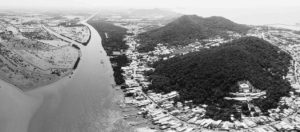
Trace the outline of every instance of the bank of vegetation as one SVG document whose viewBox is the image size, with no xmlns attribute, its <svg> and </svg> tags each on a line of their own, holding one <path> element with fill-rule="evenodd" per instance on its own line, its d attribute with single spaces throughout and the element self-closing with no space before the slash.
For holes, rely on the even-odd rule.
<svg viewBox="0 0 300 132">
<path fill-rule="evenodd" d="M 126 50 L 129 47 L 124 43 L 127 43 L 123 40 L 126 34 L 126 29 L 115 25 L 111 23 L 100 20 L 94 20 L 92 19 L 87 22 L 94 27 L 100 35 L 102 39 L 102 45 L 110 58 L 111 63 L 113 64 L 114 76 L 115 81 L 117 85 L 123 84 L 125 82 L 122 75 L 123 71 L 120 67 L 127 65 L 128 61 L 129 63 L 128 58 L 124 55 L 122 55 L 122 52 Z M 118 55 L 115 55 L 114 52 L 118 52 Z"/>
<path fill-rule="evenodd" d="M 291 56 L 268 42 L 258 38 L 252 37 L 245 37 L 222 45 L 222 46 L 191 53 L 173 58 L 168 60 L 156 62 L 153 66 L 156 70 L 153 72 L 146 73 L 150 76 L 152 83 L 148 90 L 159 92 L 167 93 L 174 90 L 179 92 L 180 96 L 176 101 L 184 101 L 193 100 L 193 103 L 198 104 L 208 104 L 206 116 L 216 119 L 229 120 L 230 115 L 234 114 L 236 118 L 241 118 L 237 108 L 242 109 L 247 109 L 246 105 L 240 102 L 224 100 L 224 97 L 228 97 L 230 92 L 235 92 L 239 91 L 237 83 L 239 81 L 247 80 L 256 88 L 262 90 L 266 90 L 266 98 L 257 99 L 252 102 L 262 110 L 266 114 L 267 110 L 271 108 L 276 108 L 281 96 L 287 96 L 291 88 L 290 83 L 282 77 L 286 76 L 290 65 Z"/>
<path fill-rule="evenodd" d="M 219 36 L 224 38 L 228 38 L 228 31 L 241 34 L 246 34 L 250 27 L 246 26 L 247 25 L 238 24 L 227 19 L 222 17 L 215 16 L 206 18 L 194 15 L 184 15 L 164 26 L 160 28 L 145 32 L 140 34 L 138 37 L 140 40 L 141 45 L 138 48 L 140 52 L 145 52 L 153 50 L 158 43 L 162 43 L 167 44 L 170 46 L 183 46 L 194 42 L 198 40 L 206 39 Z"/>
</svg>

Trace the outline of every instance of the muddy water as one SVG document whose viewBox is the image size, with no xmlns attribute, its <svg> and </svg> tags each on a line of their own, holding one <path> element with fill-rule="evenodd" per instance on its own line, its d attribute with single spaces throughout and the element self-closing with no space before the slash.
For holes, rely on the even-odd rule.
<svg viewBox="0 0 300 132">
<path fill-rule="evenodd" d="M 82 53 L 81 61 L 71 78 L 68 77 L 63 79 L 48 86 L 25 93 L 31 96 L 43 101 L 42 102 L 31 119 L 29 125 L 28 132 L 101 132 L 112 131 L 115 121 L 120 118 L 120 110 L 116 109 L 115 99 L 116 93 L 112 87 L 114 83 L 112 74 L 113 74 L 109 59 L 101 44 L 101 38 L 95 29 L 87 24 L 91 30 L 91 40 L 87 46 L 80 46 Z"/>
</svg>

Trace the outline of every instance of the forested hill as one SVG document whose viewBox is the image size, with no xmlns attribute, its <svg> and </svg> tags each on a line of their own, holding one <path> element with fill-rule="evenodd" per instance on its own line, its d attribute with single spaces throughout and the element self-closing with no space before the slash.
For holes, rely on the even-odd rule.
<svg viewBox="0 0 300 132">
<path fill-rule="evenodd" d="M 243 34 L 247 32 L 250 28 L 247 26 L 235 23 L 225 18 L 221 17 L 209 17 L 205 18 L 194 15 L 184 15 L 163 27 L 146 32 L 139 35 L 139 40 L 140 38 L 142 44 L 139 48 L 140 51 L 150 51 L 159 43 L 167 43 L 171 45 L 185 45 L 195 41 L 197 39 L 199 40 L 217 36 L 217 35 L 227 37 L 226 31 L 232 31 Z"/>
<path fill-rule="evenodd" d="M 104 48 L 108 54 L 111 54 L 112 51 L 115 51 L 126 50 L 128 47 L 123 40 L 126 34 L 127 29 L 120 27 L 108 22 L 91 19 L 87 22 L 94 27 L 100 35 L 102 39 L 102 44 Z"/>
<path fill-rule="evenodd" d="M 169 92 L 175 90 L 180 92 L 180 101 L 188 100 L 192 100 L 197 104 L 207 104 L 213 106 L 217 106 L 228 112 L 234 110 L 232 102 L 224 101 L 224 97 L 228 96 L 229 92 L 234 92 L 238 90 L 237 81 L 248 80 L 256 89 L 267 90 L 267 98 L 256 102 L 256 104 L 264 111 L 270 108 L 275 108 L 281 96 L 287 96 L 291 88 L 289 82 L 281 78 L 286 75 L 290 64 L 291 56 L 268 42 L 258 38 L 252 37 L 245 37 L 228 43 L 218 47 L 191 53 L 173 58 L 165 61 L 161 61 L 154 64 L 156 70 L 151 74 L 152 84 L 149 89 L 159 92 Z M 218 116 L 222 116 L 220 109 L 215 109 L 215 113 L 211 113 L 212 116 L 219 114 Z M 223 117 L 213 117 L 219 119 Z"/>
</svg>

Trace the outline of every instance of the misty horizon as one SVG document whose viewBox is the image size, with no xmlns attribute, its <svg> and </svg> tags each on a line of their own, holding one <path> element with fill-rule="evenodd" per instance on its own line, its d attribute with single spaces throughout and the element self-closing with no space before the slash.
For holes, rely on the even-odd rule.
<svg viewBox="0 0 300 132">
<path fill-rule="evenodd" d="M 300 16 L 300 2 L 294 0 L 151 0 L 0 0 L 0 132 L 204 132 L 212 131 L 247 132 L 255 132 L 300 131 Z"/>
<path fill-rule="evenodd" d="M 102 0 L 98 1 L 94 0 L 90 0 L 86 1 L 82 0 L 64 0 L 60 1 L 56 0 L 52 1 L 44 0 L 26 0 L 22 1 L 16 0 L 11 0 L 9 1 L 1 2 L 1 10 L 18 10 L 22 9 L 31 10 L 45 10 L 49 11 L 54 10 L 80 10 L 78 11 L 85 10 L 97 12 L 108 9 L 109 10 L 139 9 L 152 9 L 156 8 L 168 10 L 183 14 L 193 14 L 204 17 L 215 16 L 221 16 L 242 24 L 255 25 L 278 24 L 282 24 L 295 25 L 296 23 L 300 23 L 300 17 L 297 16 L 300 11 L 300 3 L 295 0 L 285 2 L 282 0 L 271 1 L 271 0 L 260 1 L 256 0 L 248 1 L 250 0 L 244 0 L 240 1 L 236 0 L 219 1 L 221 0 L 205 1 L 202 0 L 198 1 L 191 0 L 183 1 L 174 1 L 166 0 L 160 1 L 156 0 L 152 1 L 146 0 L 141 1 L 133 0 L 129 0 L 125 2 L 118 0 L 114 0 L 110 1 L 106 0 Z"/>
</svg>

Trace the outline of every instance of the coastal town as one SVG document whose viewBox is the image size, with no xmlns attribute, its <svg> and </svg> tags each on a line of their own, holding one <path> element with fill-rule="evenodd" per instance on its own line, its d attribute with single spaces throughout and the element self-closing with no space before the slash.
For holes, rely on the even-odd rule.
<svg viewBox="0 0 300 132">
<path fill-rule="evenodd" d="M 149 129 L 153 131 L 184 132 L 211 131 L 237 131 L 258 132 L 279 131 L 293 131 L 300 130 L 300 115 L 299 117 L 300 98 L 299 94 L 300 90 L 300 86 L 298 81 L 299 75 L 299 61 L 297 51 L 297 46 L 300 41 L 300 35 L 293 33 L 293 31 L 267 27 L 255 27 L 245 36 L 255 36 L 261 38 L 274 44 L 282 49 L 282 51 L 287 52 L 292 55 L 294 59 L 288 73 L 287 78 L 296 92 L 290 92 L 290 97 L 281 97 L 278 108 L 269 110 L 267 115 L 262 114 L 260 109 L 249 102 L 248 105 L 249 109 L 253 110 L 249 116 L 242 115 L 242 119 L 238 120 L 232 117 L 231 121 L 215 120 L 209 118 L 205 118 L 207 104 L 197 105 L 193 105 L 192 101 L 176 102 L 173 100 L 180 95 L 175 91 L 168 93 L 156 93 L 150 90 L 146 90 L 151 83 L 148 79 L 149 77 L 145 75 L 146 72 L 156 70 L 148 65 L 160 60 L 167 60 L 177 55 L 181 55 L 207 48 L 218 46 L 237 38 L 244 36 L 237 33 L 231 33 L 231 38 L 226 40 L 220 37 L 212 38 L 192 43 L 184 47 L 169 47 L 163 44 L 158 44 L 153 51 L 146 53 L 139 53 L 136 48 L 139 44 L 136 35 L 142 32 L 143 24 L 136 25 L 134 24 L 123 25 L 119 23 L 115 24 L 127 28 L 129 34 L 134 34 L 125 36 L 126 43 L 129 47 L 125 54 L 131 62 L 127 66 L 122 67 L 125 84 L 120 87 L 125 94 L 124 103 L 128 106 L 133 106 L 138 109 L 137 116 L 139 115 L 151 122 L 153 126 Z M 256 90 L 248 80 L 243 82 L 236 82 L 240 89 L 240 93 L 232 93 L 232 97 L 225 97 L 230 100 L 247 101 L 258 98 L 263 98 L 267 92 Z M 124 119 L 130 119 L 133 115 L 124 115 Z M 132 123 L 131 125 L 138 127 L 140 123 Z"/>
<path fill-rule="evenodd" d="M 122 72 L 122 78 L 125 82 L 118 86 L 125 96 L 119 106 L 122 109 L 123 119 L 131 126 L 135 128 L 147 128 L 140 131 L 159 132 L 195 132 L 206 131 L 259 132 L 292 131 L 300 131 L 300 86 L 299 82 L 300 72 L 300 59 L 299 55 L 300 45 L 300 34 L 295 31 L 267 26 L 253 26 L 247 34 L 241 34 L 231 31 L 225 32 L 230 36 L 226 38 L 219 36 L 207 39 L 199 40 L 184 46 L 172 46 L 162 43 L 157 44 L 153 51 L 145 52 L 139 52 L 137 48 L 140 44 L 137 35 L 153 28 L 164 26 L 158 22 L 159 18 L 145 19 L 120 19 L 116 17 L 105 20 L 128 30 L 123 40 L 128 47 L 126 50 L 115 51 L 114 49 L 105 48 L 113 51 L 109 55 L 113 69 L 120 65 L 112 60 L 120 56 L 127 57 L 129 63 L 124 66 L 119 66 Z M 293 90 L 289 91 L 289 96 L 281 97 L 277 108 L 269 109 L 267 113 L 262 111 L 259 107 L 255 105 L 250 101 L 261 98 L 266 98 L 267 92 L 259 89 L 249 80 L 244 80 L 236 82 L 237 92 L 231 92 L 223 99 L 228 100 L 232 100 L 245 103 L 250 114 L 246 116 L 243 112 L 239 111 L 240 119 L 236 119 L 233 114 L 229 120 L 215 120 L 206 116 L 208 104 L 194 104 L 192 100 L 181 102 L 177 100 L 180 95 L 179 91 L 163 92 L 159 93 L 149 89 L 151 82 L 147 73 L 155 71 L 151 65 L 158 61 L 170 59 L 174 57 L 220 46 L 223 44 L 245 36 L 252 36 L 260 38 L 269 42 L 280 48 L 280 52 L 285 52 L 292 56 L 292 61 L 287 75 L 283 77 L 290 83 Z M 31 14 L 22 16 L 8 15 L 0 19 L 0 79 L 12 84 L 25 91 L 49 84 L 65 77 L 71 78 L 81 58 L 81 52 L 80 47 L 86 47 L 91 37 L 91 30 L 80 22 L 86 17 L 80 16 L 67 16 L 55 18 L 45 15 Z M 101 36 L 105 40 L 112 38 L 109 33 L 104 33 L 105 37 Z M 102 59 L 96 62 L 102 65 L 105 63 Z"/>
<path fill-rule="evenodd" d="M 50 16 L 39 14 L 26 14 L 22 15 L 11 15 L 3 16 L 0 20 L 0 48 L 1 53 L 0 57 L 1 61 L 1 79 L 6 81 L 24 90 L 27 90 L 42 86 L 56 81 L 63 77 L 70 75 L 75 68 L 81 55 L 79 47 L 75 44 L 67 40 L 61 38 L 56 34 L 60 34 L 68 37 L 82 44 L 86 44 L 88 42 L 90 35 L 89 29 L 85 26 L 76 24 L 81 20 L 77 18 L 68 19 L 67 17 L 63 19 L 56 19 Z M 46 25 L 51 25 L 55 30 L 52 32 L 48 31 L 50 30 Z M 62 26 L 57 26 L 60 24 L 64 24 L 67 23 L 68 27 Z M 54 21 L 58 24 L 54 25 Z"/>
</svg>

